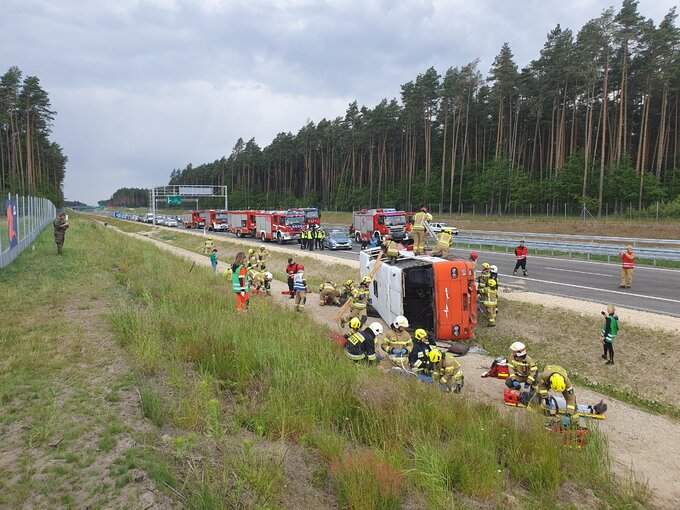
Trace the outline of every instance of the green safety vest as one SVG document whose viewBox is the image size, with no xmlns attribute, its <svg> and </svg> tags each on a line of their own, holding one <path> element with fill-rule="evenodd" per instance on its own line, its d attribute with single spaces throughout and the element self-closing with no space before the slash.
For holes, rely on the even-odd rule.
<svg viewBox="0 0 680 510">
<path fill-rule="evenodd" d="M 249 289 L 249 280 L 246 274 L 245 281 L 245 288 L 243 289 L 242 290 L 239 275 L 239 274 L 244 265 L 240 265 L 232 274 L 232 291 L 235 293 L 239 293 L 243 290 L 248 293 Z"/>
</svg>

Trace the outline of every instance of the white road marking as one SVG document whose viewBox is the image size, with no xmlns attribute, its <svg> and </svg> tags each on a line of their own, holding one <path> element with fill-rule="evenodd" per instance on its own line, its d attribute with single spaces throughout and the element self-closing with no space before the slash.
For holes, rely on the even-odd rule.
<svg viewBox="0 0 680 510">
<path fill-rule="evenodd" d="M 573 270 L 565 269 L 550 267 L 546 267 L 546 269 L 550 270 L 567 272 L 598 276 L 611 277 L 611 278 L 615 277 L 614 275 L 610 275 L 599 273 L 586 272 L 582 271 Z"/>
<path fill-rule="evenodd" d="M 547 280 L 543 280 L 527 277 L 513 276 L 509 274 L 503 274 L 502 276 L 510 278 L 519 279 L 527 278 L 527 281 L 531 282 L 531 281 L 549 284 L 589 290 L 601 292 L 605 292 L 628 296 L 643 298 L 680 304 L 680 300 L 679 300 L 647 295 L 643 295 L 632 293 L 614 290 L 598 288 L 552 281 Z M 575 299 L 584 299 L 576 297 Z"/>
</svg>

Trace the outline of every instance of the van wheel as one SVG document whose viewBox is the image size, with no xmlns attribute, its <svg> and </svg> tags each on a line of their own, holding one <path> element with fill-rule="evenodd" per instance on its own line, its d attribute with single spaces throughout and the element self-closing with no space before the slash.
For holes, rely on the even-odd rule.
<svg viewBox="0 0 680 510">
<path fill-rule="evenodd" d="M 238 238 L 242 238 L 243 236 L 241 229 L 236 231 L 236 235 Z"/>
<path fill-rule="evenodd" d="M 355 235 L 355 240 L 357 243 L 361 243 L 361 234 L 358 232 L 356 232 Z"/>
</svg>

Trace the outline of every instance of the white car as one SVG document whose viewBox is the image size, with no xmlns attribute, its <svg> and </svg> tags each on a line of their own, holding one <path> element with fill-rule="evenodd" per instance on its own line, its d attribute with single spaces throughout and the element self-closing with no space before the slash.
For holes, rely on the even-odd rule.
<svg viewBox="0 0 680 510">
<path fill-rule="evenodd" d="M 452 230 L 452 234 L 454 235 L 458 235 L 458 229 L 443 222 L 432 222 L 434 223 L 430 223 L 430 226 L 435 233 L 441 233 L 444 229 L 449 228 Z"/>
<path fill-rule="evenodd" d="M 176 227 L 179 225 L 178 224 L 177 220 L 173 217 L 167 217 L 165 220 L 165 221 L 164 225 L 170 227 Z"/>
</svg>

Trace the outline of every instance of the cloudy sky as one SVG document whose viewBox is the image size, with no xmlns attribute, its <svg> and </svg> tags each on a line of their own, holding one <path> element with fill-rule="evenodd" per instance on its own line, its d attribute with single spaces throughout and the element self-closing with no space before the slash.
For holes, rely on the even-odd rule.
<svg viewBox="0 0 680 510">
<path fill-rule="evenodd" d="M 121 187 L 147 187 L 166 184 L 172 169 L 209 162 L 229 154 L 237 139 L 254 137 L 263 148 L 281 131 L 297 131 L 306 121 L 343 115 L 350 101 L 371 107 L 382 98 L 399 97 L 400 86 L 433 65 L 440 73 L 480 57 L 480 69 L 485 75 L 504 40 L 509 42 L 520 68 L 538 56 L 546 35 L 557 23 L 577 31 L 586 22 L 614 3 L 607 0 L 248 0 L 0 0 L 0 73 L 15 64 L 27 75 L 38 75 L 57 113 L 52 138 L 62 146 L 69 159 L 65 184 L 65 197 L 94 204 Z M 640 12 L 658 23 L 676 0 L 640 0 Z"/>
</svg>

